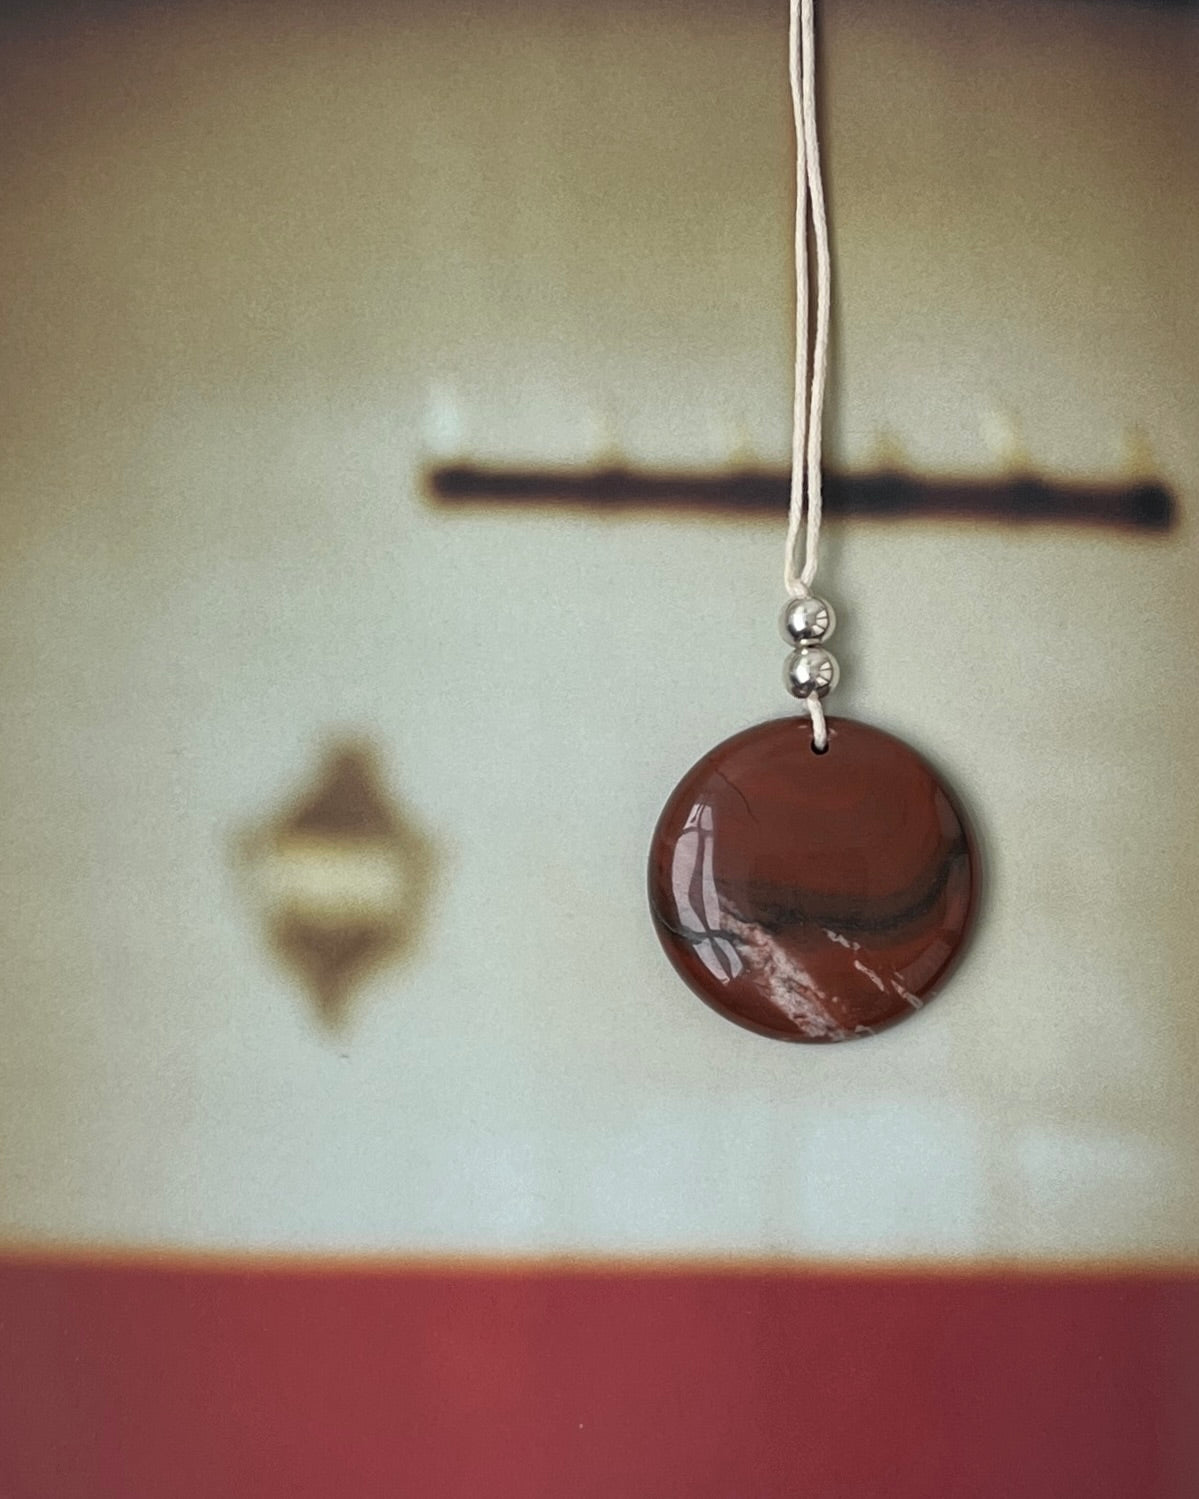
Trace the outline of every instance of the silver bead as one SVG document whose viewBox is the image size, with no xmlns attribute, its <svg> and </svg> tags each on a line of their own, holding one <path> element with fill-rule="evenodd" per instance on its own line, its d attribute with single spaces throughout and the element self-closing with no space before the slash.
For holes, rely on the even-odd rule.
<svg viewBox="0 0 1199 1499">
<path fill-rule="evenodd" d="M 788 599 L 779 622 L 784 639 L 790 644 L 798 646 L 810 643 L 821 643 L 830 638 L 834 632 L 836 619 L 832 606 L 825 600 L 812 596 Z"/>
<path fill-rule="evenodd" d="M 785 683 L 789 692 L 798 699 L 805 699 L 814 693 L 823 699 L 836 687 L 839 677 L 838 663 L 831 653 L 819 645 L 804 645 L 791 653 L 787 660 L 785 670 Z"/>
</svg>

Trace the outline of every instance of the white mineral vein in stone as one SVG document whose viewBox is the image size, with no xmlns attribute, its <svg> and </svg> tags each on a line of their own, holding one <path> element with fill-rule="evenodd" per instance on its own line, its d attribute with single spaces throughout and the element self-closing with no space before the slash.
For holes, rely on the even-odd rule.
<svg viewBox="0 0 1199 1499">
<path fill-rule="evenodd" d="M 828 1000 L 810 974 L 773 936 L 756 924 L 743 921 L 726 910 L 723 917 L 723 927 L 734 934 L 746 967 L 770 1002 L 807 1036 L 840 1040 L 854 1034 L 834 1019 L 827 1008 Z"/>
<path fill-rule="evenodd" d="M 879 974 L 858 959 L 853 959 L 853 967 L 872 981 L 881 992 L 886 993 L 887 987 L 885 982 Z"/>
<path fill-rule="evenodd" d="M 892 978 L 892 986 L 897 995 L 903 999 L 914 1009 L 920 1009 L 923 1005 L 922 999 L 905 988 L 897 978 Z"/>
</svg>

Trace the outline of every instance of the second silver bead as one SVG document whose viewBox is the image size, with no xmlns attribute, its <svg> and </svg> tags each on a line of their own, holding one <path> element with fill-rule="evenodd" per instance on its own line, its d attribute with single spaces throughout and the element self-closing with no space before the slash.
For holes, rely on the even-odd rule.
<svg viewBox="0 0 1199 1499">
<path fill-rule="evenodd" d="M 836 687 L 839 677 L 838 663 L 831 653 L 820 645 L 804 645 L 792 652 L 786 661 L 784 678 L 787 689 L 795 698 L 806 699 L 814 693 L 821 698 L 825 697 Z"/>
</svg>

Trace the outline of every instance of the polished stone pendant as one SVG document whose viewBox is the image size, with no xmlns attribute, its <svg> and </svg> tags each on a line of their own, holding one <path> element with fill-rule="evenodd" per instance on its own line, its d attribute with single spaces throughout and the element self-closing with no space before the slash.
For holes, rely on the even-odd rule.
<svg viewBox="0 0 1199 1499">
<path fill-rule="evenodd" d="M 907 744 L 875 728 L 849 719 L 828 718 L 826 752 L 814 753 L 813 724 L 801 716 L 756 725 L 717 746 L 687 773 L 667 801 L 656 828 L 649 863 L 649 897 L 654 926 L 671 963 L 699 997 L 728 1019 L 765 1035 L 794 1041 L 829 1042 L 869 1035 L 919 1010 L 949 973 L 967 938 L 976 904 L 978 860 L 964 813 L 933 770 Z"/>
</svg>

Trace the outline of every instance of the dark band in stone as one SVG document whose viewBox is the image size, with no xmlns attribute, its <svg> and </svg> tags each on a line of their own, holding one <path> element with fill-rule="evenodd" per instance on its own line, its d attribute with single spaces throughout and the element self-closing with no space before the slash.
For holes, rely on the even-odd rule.
<svg viewBox="0 0 1199 1499">
<path fill-rule="evenodd" d="M 809 720 L 795 716 L 758 725 L 727 740 L 697 763 L 674 790 L 657 824 L 649 861 L 649 898 L 655 929 L 674 967 L 700 997 L 731 1020 L 776 1038 L 816 1042 L 844 1040 L 874 1032 L 917 1011 L 947 976 L 969 931 L 975 906 L 978 858 L 964 814 L 931 768 L 903 742 L 870 726 L 844 719 L 829 718 L 829 752 L 814 755 Z"/>
</svg>

